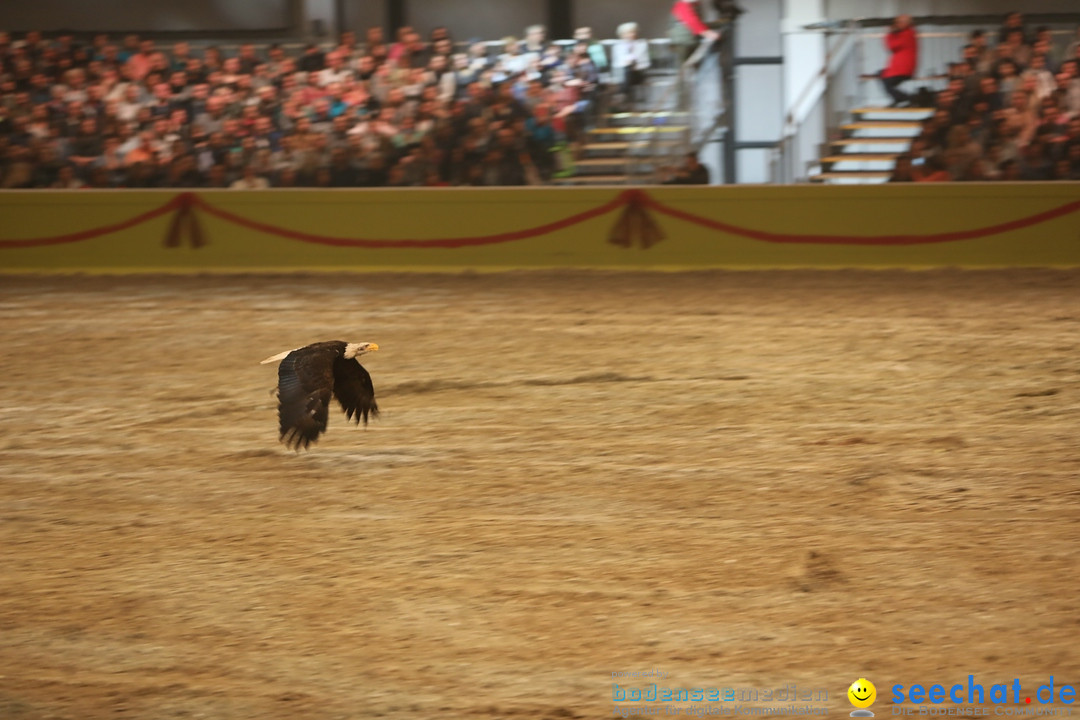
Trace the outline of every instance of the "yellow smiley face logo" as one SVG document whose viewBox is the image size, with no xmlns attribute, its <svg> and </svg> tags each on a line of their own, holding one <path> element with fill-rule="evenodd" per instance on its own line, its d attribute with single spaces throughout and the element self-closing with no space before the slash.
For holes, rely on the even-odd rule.
<svg viewBox="0 0 1080 720">
<path fill-rule="evenodd" d="M 851 704 L 857 708 L 867 708 L 875 702 L 876 698 L 876 688 L 871 682 L 864 678 L 860 678 L 852 683 L 848 690 L 848 697 Z"/>
</svg>

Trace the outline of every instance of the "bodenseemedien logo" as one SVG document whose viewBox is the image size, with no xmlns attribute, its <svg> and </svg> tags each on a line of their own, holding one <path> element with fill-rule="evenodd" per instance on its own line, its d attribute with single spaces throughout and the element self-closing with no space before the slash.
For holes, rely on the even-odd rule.
<svg viewBox="0 0 1080 720">
<path fill-rule="evenodd" d="M 850 702 L 856 709 L 850 713 L 850 717 L 874 717 L 874 713 L 869 708 L 876 701 L 876 686 L 865 678 L 860 678 L 849 686 L 847 694 Z"/>
</svg>

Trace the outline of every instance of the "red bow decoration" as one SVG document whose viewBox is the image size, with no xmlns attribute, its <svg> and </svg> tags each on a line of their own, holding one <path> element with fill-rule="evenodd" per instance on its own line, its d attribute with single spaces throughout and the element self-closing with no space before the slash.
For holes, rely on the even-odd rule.
<svg viewBox="0 0 1080 720">
<path fill-rule="evenodd" d="M 652 201 L 643 190 L 627 190 L 623 195 L 626 205 L 620 217 L 609 233 L 609 242 L 628 249 L 638 242 L 642 249 L 648 249 L 661 241 L 666 237 L 647 209 Z"/>
<path fill-rule="evenodd" d="M 192 249 L 199 249 L 207 244 L 201 226 L 195 213 L 195 208 L 202 203 L 194 193 L 186 192 L 179 195 L 174 199 L 173 204 L 176 211 L 166 235 L 165 246 L 169 248 L 176 248 L 181 246 L 182 242 L 181 236 L 185 227 Z"/>
</svg>

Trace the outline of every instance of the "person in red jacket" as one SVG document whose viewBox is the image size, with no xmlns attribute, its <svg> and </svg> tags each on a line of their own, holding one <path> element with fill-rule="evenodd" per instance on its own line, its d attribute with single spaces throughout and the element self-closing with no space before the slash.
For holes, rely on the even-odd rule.
<svg viewBox="0 0 1080 720">
<path fill-rule="evenodd" d="M 702 19 L 698 0 L 675 0 L 671 13 L 673 17 L 672 43 L 683 48 L 683 60 L 690 56 L 700 39 L 711 43 L 719 39 L 719 33 L 707 27 Z"/>
<path fill-rule="evenodd" d="M 918 37 L 909 15 L 901 15 L 895 18 L 889 32 L 885 37 L 884 42 L 891 55 L 888 65 L 881 73 L 881 79 L 886 91 L 893 99 L 892 108 L 911 103 L 911 96 L 899 89 L 899 85 L 914 77 L 918 60 Z"/>
</svg>

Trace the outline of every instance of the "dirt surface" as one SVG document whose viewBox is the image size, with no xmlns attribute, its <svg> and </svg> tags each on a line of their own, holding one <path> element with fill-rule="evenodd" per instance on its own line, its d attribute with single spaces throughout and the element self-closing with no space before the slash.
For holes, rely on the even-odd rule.
<svg viewBox="0 0 1080 720">
<path fill-rule="evenodd" d="M 616 673 L 660 669 L 665 686 L 824 688 L 831 715 L 848 716 L 847 685 L 862 675 L 878 684 L 878 716 L 889 715 L 888 688 L 895 684 L 1023 681 L 1025 692 L 1050 679 L 1080 685 L 1077 543 L 1080 538 L 1080 272 L 833 272 L 164 278 L 3 278 L 0 283 L 2 406 L 0 422 L 0 719 L 189 718 L 555 718 L 612 716 L 613 688 Z M 384 413 L 368 430 L 348 425 L 335 405 L 327 435 L 308 453 L 292 454 L 276 442 L 275 368 L 257 362 L 282 350 L 324 339 L 378 342 L 382 350 L 366 359 Z"/>
</svg>

